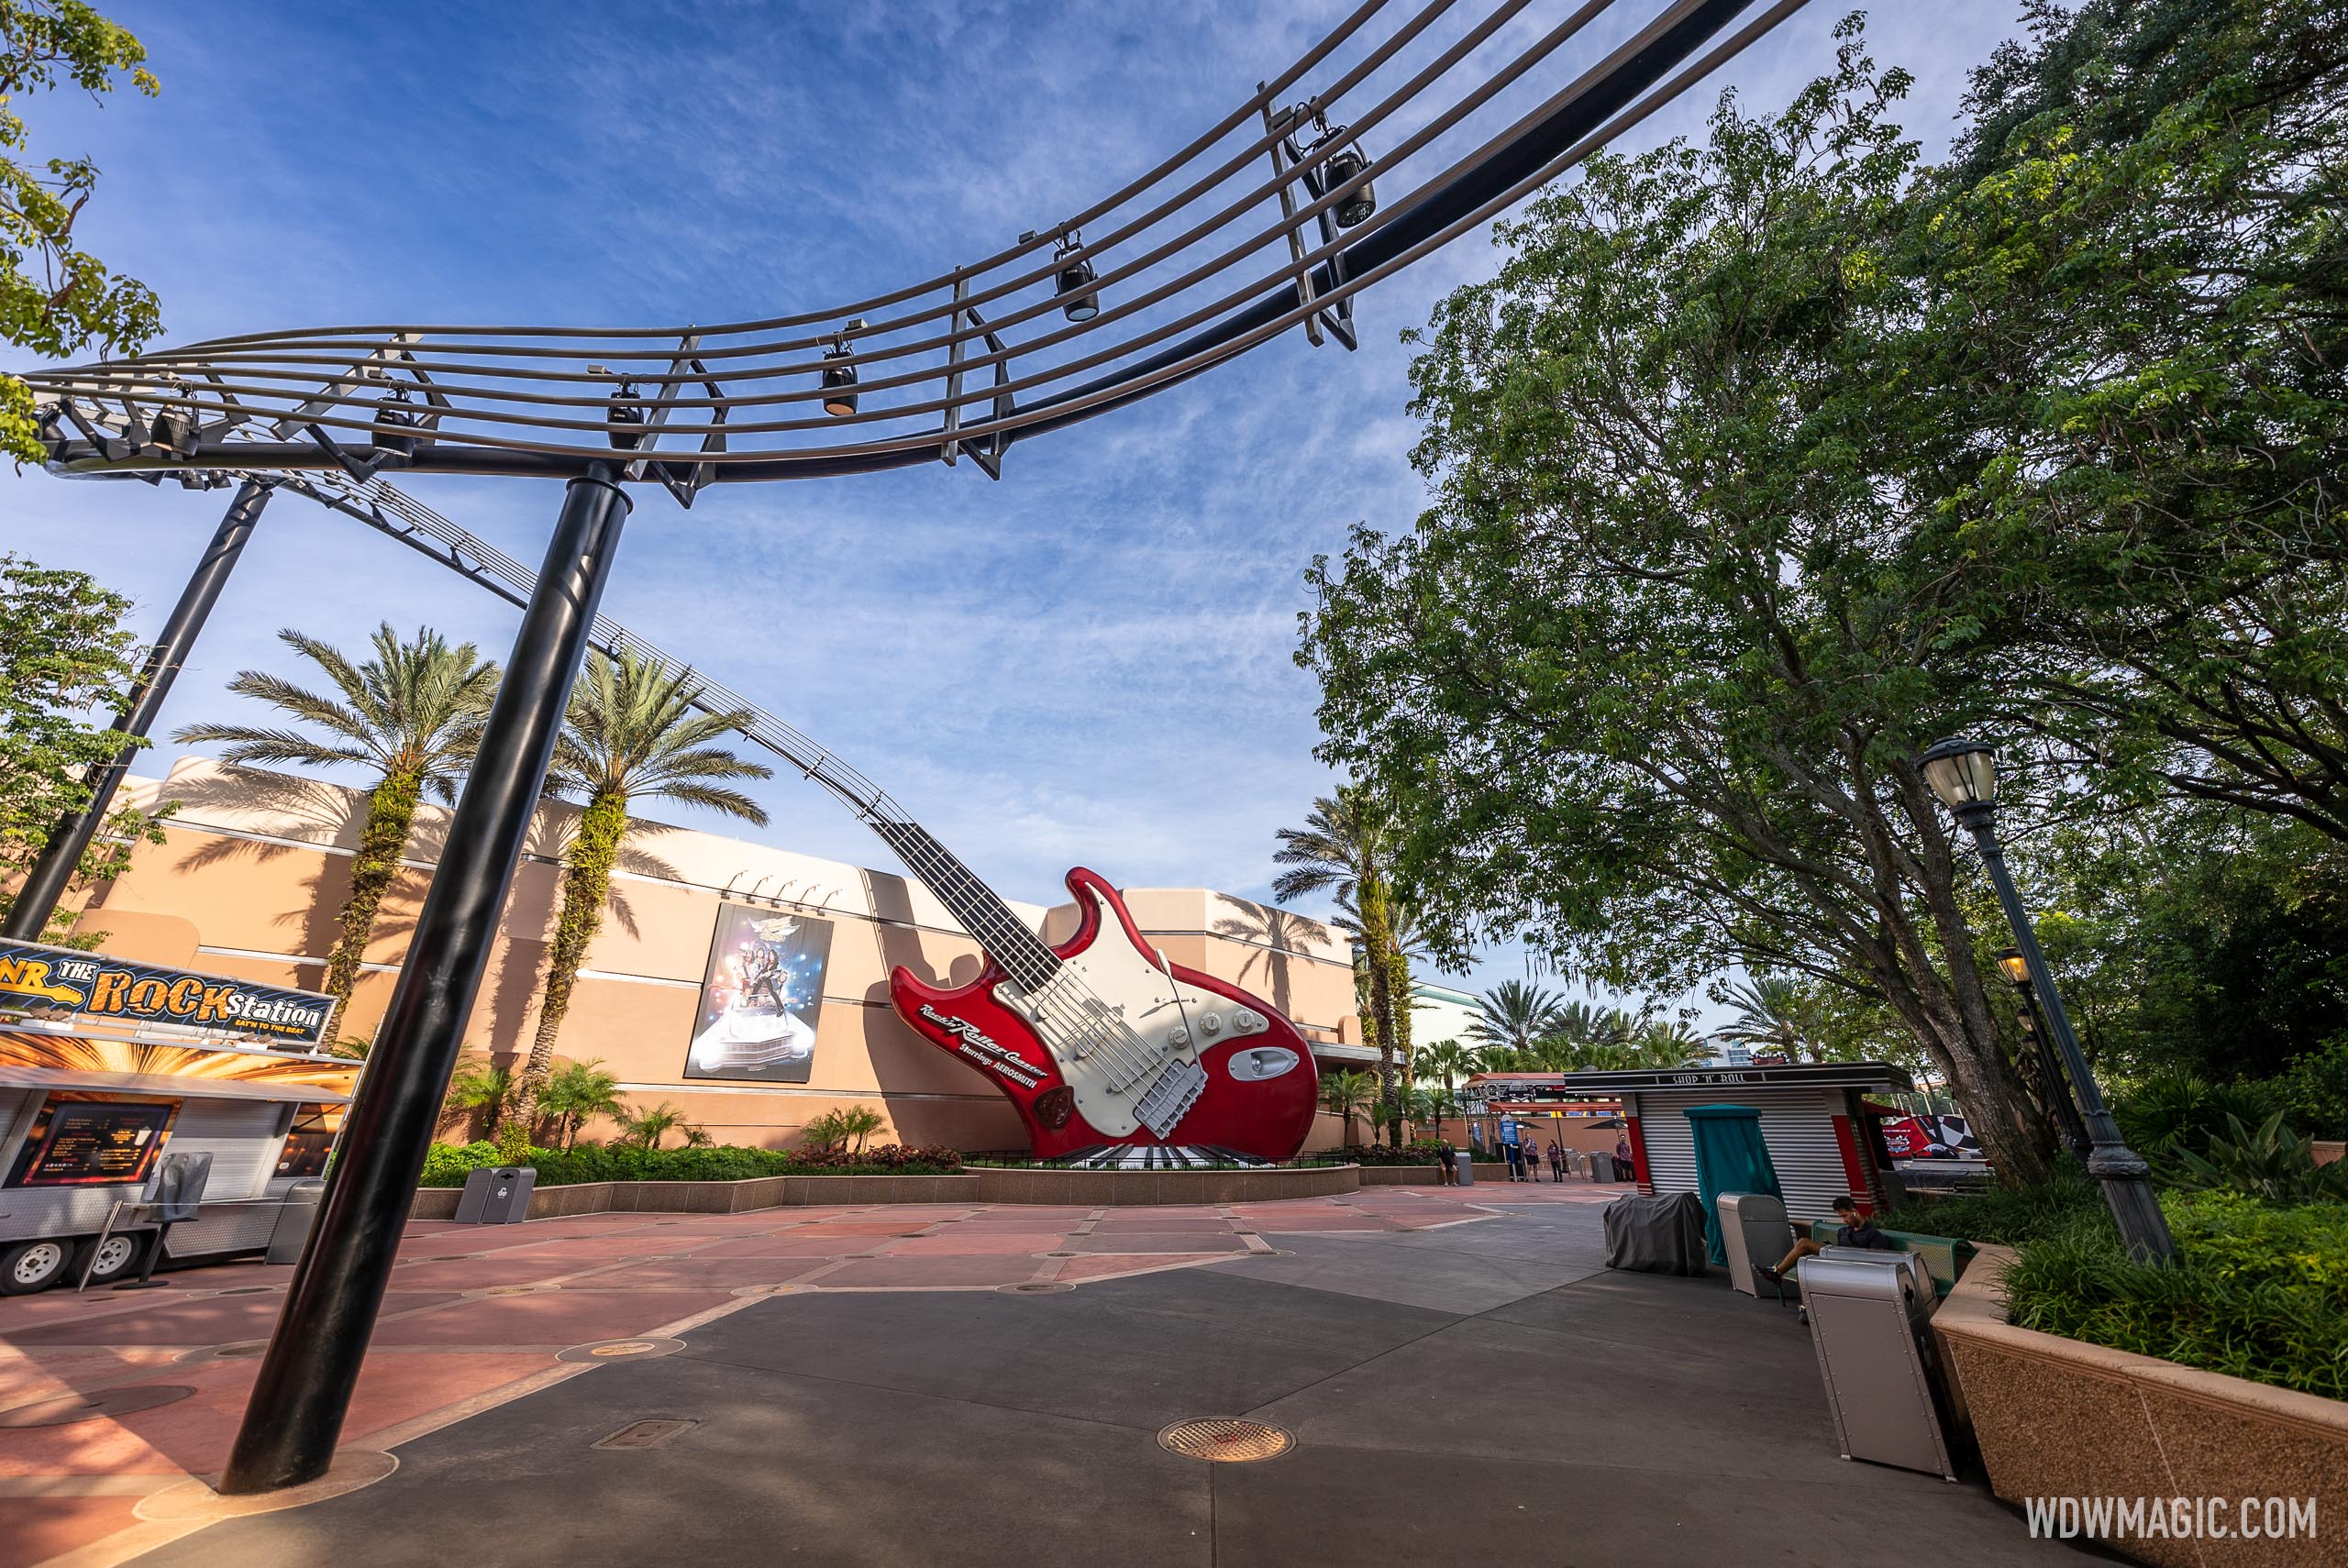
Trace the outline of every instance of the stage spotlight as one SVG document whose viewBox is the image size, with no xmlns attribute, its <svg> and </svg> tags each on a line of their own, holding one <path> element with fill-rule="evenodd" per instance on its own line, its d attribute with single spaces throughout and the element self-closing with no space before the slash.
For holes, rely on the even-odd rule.
<svg viewBox="0 0 2348 1568">
<path fill-rule="evenodd" d="M 1335 221 L 1340 228 L 1351 228 L 1368 220 L 1377 210 L 1373 183 L 1368 176 L 1368 160 L 1357 140 L 1337 148 L 1327 155 L 1323 164 L 1324 191 L 1344 193 L 1334 209 Z M 1316 147 L 1325 147 L 1346 137 L 1346 127 L 1341 126 L 1325 136 Z"/>
<path fill-rule="evenodd" d="M 854 414 L 858 407 L 858 376 L 847 335 L 863 327 L 865 322 L 860 318 L 851 322 L 837 335 L 825 355 L 825 364 L 822 371 L 822 385 L 825 390 L 823 406 L 827 414 L 837 417 Z"/>
</svg>

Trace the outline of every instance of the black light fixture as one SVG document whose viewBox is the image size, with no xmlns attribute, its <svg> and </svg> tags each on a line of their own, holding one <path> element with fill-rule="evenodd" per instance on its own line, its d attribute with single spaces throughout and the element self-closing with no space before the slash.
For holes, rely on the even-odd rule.
<svg viewBox="0 0 2348 1568">
<path fill-rule="evenodd" d="M 376 402 L 371 441 L 377 452 L 388 457 L 404 459 L 412 458 L 419 444 L 415 431 L 421 422 L 410 403 L 408 392 L 404 383 L 393 382 L 388 393 Z"/>
<path fill-rule="evenodd" d="M 2030 983 L 2027 961 L 2018 949 L 2009 947 L 2000 951 L 1997 957 L 1998 966 L 2007 980 L 2018 988 L 2026 988 Z"/>
<path fill-rule="evenodd" d="M 2136 1261 L 2167 1264 L 2175 1259 L 2175 1244 L 2149 1182 L 2150 1165 L 2127 1146 L 2088 1068 L 2005 862 L 1993 823 L 1998 782 L 1995 750 L 1980 740 L 1949 736 L 1918 754 L 1917 764 L 1926 782 L 1959 823 L 1972 834 L 2010 925 L 2025 977 L 2073 1088 L 2089 1144 L 2086 1167 L 2102 1187 L 2124 1244 Z"/>
<path fill-rule="evenodd" d="M 1341 126 L 1329 131 L 1316 142 L 1314 151 L 1335 143 L 1345 143 L 1327 154 L 1321 166 L 1324 193 L 1345 193 L 1333 210 L 1335 220 L 1340 228 L 1352 228 L 1368 220 L 1377 210 L 1373 182 L 1368 176 L 1368 160 L 1357 140 L 1348 140 L 1348 127 Z"/>
<path fill-rule="evenodd" d="M 611 443 L 616 450 L 634 450 L 645 440 L 643 428 L 648 422 L 648 412 L 638 400 L 640 394 L 633 380 L 623 374 L 618 379 L 618 384 L 607 399 L 607 420 Z M 604 366 L 591 364 L 588 368 L 590 374 L 601 376 L 613 373 Z"/>
<path fill-rule="evenodd" d="M 835 337 L 831 347 L 825 351 L 821 381 L 825 392 L 823 406 L 827 414 L 836 417 L 852 416 L 858 410 L 858 375 L 848 337 L 866 325 L 862 317 L 851 321 Z"/>
<path fill-rule="evenodd" d="M 182 403 L 169 402 L 160 407 L 150 427 L 149 436 L 151 444 L 162 447 L 181 457 L 193 457 L 197 447 L 196 422 L 191 411 Z M 172 391 L 183 395 L 184 389 L 174 386 Z"/>
<path fill-rule="evenodd" d="M 1100 313 L 1095 271 L 1089 259 L 1081 255 L 1081 235 L 1074 226 L 1060 229 L 1055 249 L 1055 293 L 1068 321 L 1080 324 L 1092 320 Z M 1024 231 L 1019 237 L 1023 246 L 1035 240 L 1040 231 Z"/>
</svg>

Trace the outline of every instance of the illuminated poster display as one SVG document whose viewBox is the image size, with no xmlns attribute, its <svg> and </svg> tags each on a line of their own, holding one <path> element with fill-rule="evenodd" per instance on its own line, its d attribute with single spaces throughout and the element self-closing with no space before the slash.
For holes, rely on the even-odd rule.
<svg viewBox="0 0 2348 1568">
<path fill-rule="evenodd" d="M 10 1185 L 24 1187 L 135 1184 L 145 1181 L 176 1110 L 176 1102 L 86 1101 L 52 1101 L 42 1111 Z"/>
<path fill-rule="evenodd" d="M 87 953 L 0 938 L 0 1020 L 61 1028 L 172 1026 L 258 1041 L 275 1048 L 306 1052 L 320 1041 L 335 1003 L 325 994 L 138 963 L 104 954 Z"/>
<path fill-rule="evenodd" d="M 803 1085 L 809 1081 L 832 931 L 830 921 L 747 905 L 723 904 L 719 911 L 684 1077 Z"/>
</svg>

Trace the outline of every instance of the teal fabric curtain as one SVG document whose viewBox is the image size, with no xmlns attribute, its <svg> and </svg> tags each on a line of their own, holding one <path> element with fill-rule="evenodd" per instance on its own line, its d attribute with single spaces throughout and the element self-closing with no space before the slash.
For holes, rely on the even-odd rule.
<svg viewBox="0 0 2348 1568">
<path fill-rule="evenodd" d="M 1710 1260 L 1716 1265 L 1726 1265 L 1724 1242 L 1715 1200 L 1722 1193 L 1763 1193 L 1783 1199 L 1783 1193 L 1760 1130 L 1758 1110 L 1753 1108 L 1725 1104 L 1692 1108 L 1683 1112 L 1690 1122 Z"/>
</svg>

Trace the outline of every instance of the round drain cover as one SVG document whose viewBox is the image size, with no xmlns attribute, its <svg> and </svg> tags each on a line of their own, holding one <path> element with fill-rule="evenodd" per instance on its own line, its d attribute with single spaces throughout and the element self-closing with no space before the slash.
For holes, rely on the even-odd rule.
<svg viewBox="0 0 2348 1568">
<path fill-rule="evenodd" d="M 589 1343 L 572 1347 L 558 1353 L 558 1361 L 593 1363 L 656 1358 L 675 1353 L 685 1348 L 682 1341 L 668 1338 L 643 1337 Z"/>
<path fill-rule="evenodd" d="M 1282 1429 L 1248 1419 L 1208 1419 L 1191 1420 L 1169 1426 L 1158 1434 L 1159 1445 L 1175 1453 L 1212 1462 L 1242 1463 L 1276 1458 L 1293 1447 L 1294 1438 Z"/>
<path fill-rule="evenodd" d="M 52 1427 L 97 1419 L 116 1417 L 164 1406 L 193 1396 L 193 1387 L 158 1386 L 129 1386 L 90 1394 L 61 1397 L 0 1411 L 0 1429 Z"/>
</svg>

